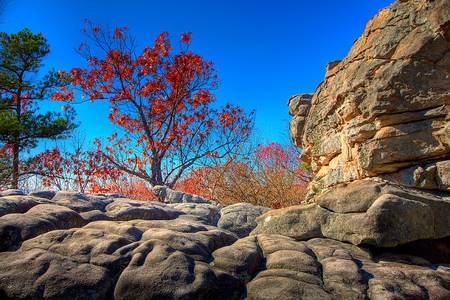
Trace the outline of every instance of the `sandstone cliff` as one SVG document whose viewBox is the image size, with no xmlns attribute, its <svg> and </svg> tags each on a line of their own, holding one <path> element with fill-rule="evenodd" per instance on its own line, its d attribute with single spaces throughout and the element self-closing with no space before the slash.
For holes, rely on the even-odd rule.
<svg viewBox="0 0 450 300">
<path fill-rule="evenodd" d="M 302 98 L 300 109 L 293 109 L 299 101 L 290 101 L 290 113 L 294 115 L 291 125 L 292 136 L 298 147 L 303 149 L 302 159 L 309 162 L 317 174 L 310 190 L 317 193 L 337 184 L 367 178 L 381 178 L 407 186 L 433 190 L 450 191 L 450 117 L 449 113 L 450 97 L 450 5 L 448 0 L 404 0 L 394 2 L 390 7 L 382 10 L 368 22 L 363 34 L 355 42 L 348 55 L 342 61 L 329 64 L 324 80 L 313 95 L 310 102 L 302 94 L 292 98 Z"/>
</svg>

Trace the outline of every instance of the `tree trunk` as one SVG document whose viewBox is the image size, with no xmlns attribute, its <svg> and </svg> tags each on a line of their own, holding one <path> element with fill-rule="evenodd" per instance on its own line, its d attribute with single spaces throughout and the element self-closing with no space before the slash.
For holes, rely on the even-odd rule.
<svg viewBox="0 0 450 300">
<path fill-rule="evenodd" d="M 19 187 L 19 174 L 20 176 L 19 169 L 19 154 L 20 150 L 19 145 L 16 141 L 13 146 L 13 178 L 11 188 L 16 189 L 20 188 Z"/>
</svg>

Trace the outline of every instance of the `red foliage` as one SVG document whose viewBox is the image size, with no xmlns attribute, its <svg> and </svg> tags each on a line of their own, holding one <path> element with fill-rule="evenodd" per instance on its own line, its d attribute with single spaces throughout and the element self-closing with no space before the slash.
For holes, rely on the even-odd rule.
<svg viewBox="0 0 450 300">
<path fill-rule="evenodd" d="M 34 173 L 41 176 L 42 180 L 42 184 L 44 188 L 53 188 L 69 190 L 78 190 L 82 192 L 101 193 L 117 193 L 136 200 L 156 200 L 149 185 L 145 181 L 125 175 L 112 164 L 98 151 L 89 151 L 83 152 L 78 150 L 73 153 L 66 152 L 63 155 L 58 147 L 50 149 L 39 154 L 35 160 L 30 164 L 30 168 L 34 170 Z"/>
<path fill-rule="evenodd" d="M 13 145 L 11 144 L 4 144 L 0 149 L 0 155 L 12 155 L 12 151 Z"/>
<path fill-rule="evenodd" d="M 98 149 L 107 160 L 118 169 L 147 181 L 152 185 L 167 185 L 171 188 L 186 170 L 196 162 L 212 155 L 218 157 L 230 149 L 230 145 L 237 144 L 249 137 L 253 121 L 252 114 L 246 115 L 242 108 L 228 104 L 220 110 L 209 107 L 216 100 L 210 91 L 218 86 L 218 78 L 212 62 L 204 60 L 201 56 L 189 50 L 191 39 L 191 32 L 183 33 L 180 42 L 180 53 L 173 54 L 168 32 L 159 33 L 152 47 L 145 46 L 141 53 L 137 53 L 133 38 L 128 35 L 126 27 L 106 31 L 97 25 L 87 21 L 89 28 L 83 31 L 98 48 L 104 50 L 102 58 L 93 55 L 88 45 L 82 44 L 79 49 L 88 62 L 88 68 L 74 68 L 67 74 L 61 72 L 61 76 L 70 76 L 72 85 L 82 93 L 82 97 L 92 101 L 101 100 L 109 100 L 110 108 L 109 121 L 123 129 L 123 136 L 113 132 L 105 145 L 97 141 Z M 62 87 L 60 92 L 54 94 L 53 99 L 74 100 L 74 92 Z"/>
<path fill-rule="evenodd" d="M 292 146 L 283 146 L 278 143 L 271 143 L 267 145 L 259 145 L 252 157 L 244 161 L 230 160 L 223 164 L 210 167 L 203 167 L 192 170 L 187 177 L 177 183 L 176 188 L 183 191 L 200 195 L 206 198 L 216 200 L 226 205 L 241 202 L 250 202 L 254 204 L 275 208 L 279 208 L 300 203 L 306 197 L 306 184 L 309 178 L 309 171 L 302 167 L 296 151 Z"/>
</svg>

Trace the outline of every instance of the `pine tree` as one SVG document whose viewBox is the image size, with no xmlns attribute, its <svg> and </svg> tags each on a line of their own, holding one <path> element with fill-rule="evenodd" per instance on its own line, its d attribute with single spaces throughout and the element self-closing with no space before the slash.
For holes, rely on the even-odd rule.
<svg viewBox="0 0 450 300">
<path fill-rule="evenodd" d="M 39 139 L 58 138 L 64 138 L 78 126 L 74 123 L 75 112 L 73 109 L 66 110 L 63 114 L 54 112 L 38 113 L 37 101 L 48 99 L 51 93 L 62 84 L 61 79 L 57 72 L 53 69 L 39 80 L 39 71 L 43 66 L 42 61 L 50 52 L 50 47 L 41 33 L 34 34 L 28 29 L 24 29 L 16 34 L 0 33 L 0 152 L 2 164 L 4 164 L 0 179 L 4 185 L 5 181 L 13 188 L 19 188 L 19 178 L 27 172 L 20 168 L 20 154 L 24 151 L 37 147 Z"/>
</svg>

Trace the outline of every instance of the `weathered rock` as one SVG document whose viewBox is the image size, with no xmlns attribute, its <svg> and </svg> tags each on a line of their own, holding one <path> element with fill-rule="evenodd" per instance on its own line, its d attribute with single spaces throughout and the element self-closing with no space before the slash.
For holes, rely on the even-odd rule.
<svg viewBox="0 0 450 300">
<path fill-rule="evenodd" d="M 228 230 L 236 234 L 240 237 L 244 237 L 249 235 L 252 230 L 257 226 L 255 219 L 262 214 L 270 210 L 269 208 L 258 206 L 248 203 L 239 203 L 237 204 L 231 205 L 223 208 L 220 212 L 221 217 L 217 224 L 218 227 L 222 229 Z"/>
<path fill-rule="evenodd" d="M 448 86 L 450 26 L 449 3 L 443 0 L 402 0 L 394 3 L 369 22 L 363 36 L 357 41 L 345 60 L 327 65 L 326 79 L 309 102 L 300 96 L 291 99 L 290 106 L 298 121 L 293 125 L 304 137 L 296 137 L 303 144 L 317 175 L 309 190 L 315 195 L 313 204 L 273 210 L 242 204 L 224 208 L 199 197 L 158 187 L 154 191 L 161 201 L 178 202 L 169 206 L 161 203 L 135 201 L 116 195 L 86 195 L 61 191 L 52 197 L 37 193 L 26 196 L 11 190 L 0 197 L 0 252 L 0 293 L 1 299 L 347 299 L 450 299 L 450 210 L 449 183 L 450 115 L 447 107 L 450 97 Z"/>
<path fill-rule="evenodd" d="M 162 186 L 155 186 L 152 190 L 154 194 L 160 202 L 169 203 L 204 203 L 217 205 L 216 201 L 209 200 L 199 196 L 179 191 L 173 190 L 169 188 Z"/>
<path fill-rule="evenodd" d="M 319 282 L 315 282 L 314 277 L 293 271 L 286 270 L 273 272 L 272 270 L 268 270 L 262 272 L 253 280 L 247 285 L 247 293 L 252 296 L 248 299 L 281 299 L 292 300 L 301 298 L 299 299 L 334 299 L 332 295 L 324 290 Z"/>
<path fill-rule="evenodd" d="M 213 261 L 210 263 L 215 267 L 225 271 L 243 281 L 248 282 L 261 270 L 262 256 L 262 251 L 258 245 L 256 237 L 247 237 L 239 240 L 232 245 L 220 248 L 212 253 Z"/>
<path fill-rule="evenodd" d="M 289 114 L 294 117 L 290 123 L 290 131 L 291 135 L 294 140 L 300 140 L 302 132 L 305 122 L 307 115 L 311 105 L 311 101 L 313 94 L 296 94 L 298 95 L 291 96 L 287 103 L 289 110 Z"/>
<path fill-rule="evenodd" d="M 56 195 L 56 191 L 44 190 L 40 191 L 33 191 L 28 194 L 29 197 L 33 197 L 42 198 L 50 200 Z"/>
<path fill-rule="evenodd" d="M 129 222 L 115 221 L 101 220 L 103 221 L 95 221 L 90 223 L 83 227 L 85 229 L 93 229 L 100 230 L 108 234 L 120 236 L 130 241 L 131 242 L 135 242 L 140 240 L 145 229 L 137 227 L 135 224 Z"/>
<path fill-rule="evenodd" d="M 358 259 L 369 259 L 371 258 L 360 254 L 360 250 L 336 241 L 331 245 L 324 239 L 314 239 L 310 242 L 299 242 L 284 236 L 276 235 L 257 235 L 256 238 L 266 261 L 260 273 L 247 284 L 247 295 L 249 299 L 299 299 L 367 299 L 367 283 L 360 268 L 352 255 L 352 251 Z M 327 265 L 326 269 L 321 266 L 323 261 Z M 343 274 L 348 276 L 344 278 L 337 278 Z M 343 268 L 351 266 L 349 270 Z M 350 272 L 355 270 L 355 274 Z"/>
<path fill-rule="evenodd" d="M 148 240 L 135 249 L 132 254 L 132 259 L 130 263 L 122 273 L 117 283 L 114 295 L 115 299 L 237 299 L 244 289 L 244 285 L 236 278 L 224 272 L 213 270 L 207 263 L 196 261 L 182 252 L 177 250 L 158 240 Z"/>
<path fill-rule="evenodd" d="M 17 213 L 8 214 L 0 217 L 0 237 L 2 237 L 6 240 L 0 244 L 0 251 L 9 251 L 16 250 L 20 246 L 22 242 L 47 232 L 58 229 L 66 229 L 85 226 L 86 222 L 79 214 L 69 208 L 57 205 L 45 204 L 40 204 L 33 207 L 23 214 Z"/>
<path fill-rule="evenodd" d="M 12 251 L 18 249 L 23 241 L 37 236 L 44 233 L 58 229 L 49 221 L 38 217 L 23 215 L 25 214 L 9 214 L 0 218 L 0 236 L 5 242 L 10 241 L 7 246 L 0 247 L 0 251 Z M 11 234 L 15 233 L 17 231 L 17 237 L 12 238 Z M 15 229 L 10 228 L 14 227 Z"/>
<path fill-rule="evenodd" d="M 197 217 L 197 220 L 201 220 L 207 224 L 216 226 L 220 218 L 220 206 L 204 203 L 199 204 L 195 203 L 177 203 L 168 205 L 172 207 L 183 212 L 188 215 Z"/>
<path fill-rule="evenodd" d="M 289 109 L 289 114 L 292 116 L 298 115 L 302 116 L 306 116 L 308 112 L 311 102 L 313 94 L 311 93 L 304 93 L 302 94 L 292 95 L 288 101 L 287 105 Z"/>
<path fill-rule="evenodd" d="M 0 191 L 0 197 L 11 196 L 22 196 L 26 194 L 21 190 L 19 189 L 8 189 L 4 191 Z"/>
<path fill-rule="evenodd" d="M 356 40 L 347 57 L 340 62 L 328 66 L 324 82 L 320 84 L 312 98 L 308 114 L 298 111 L 291 121 L 291 134 L 297 145 L 303 149 L 302 158 L 310 163 L 317 175 L 310 189 L 317 193 L 322 189 L 338 184 L 369 177 L 380 176 L 407 186 L 448 191 L 448 159 L 450 155 L 449 139 L 450 69 L 450 6 L 447 0 L 428 1 L 424 0 L 396 1 L 388 8 L 383 9 L 369 21 L 361 37 Z M 289 112 L 296 113 L 295 109 L 290 107 Z"/>
<path fill-rule="evenodd" d="M 22 237 L 21 228 L 19 227 L 0 220 L 0 252 L 7 251 L 11 251 L 17 249 L 20 245 L 22 241 Z"/>
<path fill-rule="evenodd" d="M 369 180 L 364 180 L 360 181 L 356 181 L 346 184 L 337 185 L 326 192 L 317 197 L 315 201 L 318 205 L 336 213 L 349 213 L 366 212 L 370 207 L 382 194 L 382 188 L 387 184 Z"/>
<path fill-rule="evenodd" d="M 5 196 L 0 198 L 0 216 L 11 213 L 23 213 L 39 203 L 33 199 L 29 197 L 18 195 L 14 195 L 16 196 Z"/>
<path fill-rule="evenodd" d="M 83 212 L 87 211 L 96 210 L 105 211 L 105 207 L 114 200 L 101 195 L 86 195 L 79 192 L 67 191 L 58 191 L 54 197 L 50 200 L 59 205 L 65 206 L 77 212 Z"/>
<path fill-rule="evenodd" d="M 91 211 L 81 212 L 80 214 L 85 221 L 86 219 L 86 222 L 90 222 L 102 220 L 113 220 L 113 218 L 106 214 L 106 213 L 99 210 L 93 210 Z"/>
<path fill-rule="evenodd" d="M 367 180 L 363 180 L 336 186 L 320 196 L 316 197 L 316 203 L 290 207 L 265 213 L 256 219 L 258 226 L 251 234 L 281 234 L 292 237 L 298 240 L 305 240 L 318 237 L 326 237 L 354 244 L 368 244 L 380 247 L 393 247 L 417 240 L 428 239 L 437 239 L 450 236 L 450 201 L 436 195 L 386 183 Z"/>
<path fill-rule="evenodd" d="M 80 263 L 71 258 L 40 249 L 31 249 L 33 250 L 22 252 L 6 252 L 0 253 L 0 294 L 3 299 L 111 299 L 114 284 L 111 274 L 107 269 L 88 263 Z"/>
<path fill-rule="evenodd" d="M 160 228 L 153 228 L 152 230 L 148 230 L 143 234 L 142 239 L 144 241 L 156 239 L 164 241 L 166 245 L 173 248 L 183 252 L 185 255 L 189 256 L 193 259 L 204 262 L 208 262 L 209 258 L 211 254 L 208 248 L 208 245 L 210 241 L 209 237 L 201 234 L 193 233 L 182 233 L 172 230 Z"/>
<path fill-rule="evenodd" d="M 41 235 L 33 239 L 28 240 L 23 243 L 18 253 L 27 252 L 36 249 L 41 249 L 53 253 L 68 257 L 80 264 L 88 263 L 108 269 L 112 272 L 111 275 L 120 273 L 126 266 L 130 260 L 130 247 L 131 241 L 121 236 L 104 232 L 106 231 L 89 228 L 78 228 L 80 229 L 57 230 Z"/>
<path fill-rule="evenodd" d="M 214 227 L 187 219 L 161 220 L 138 220 L 130 221 L 114 221 L 108 220 L 94 221 L 81 228 L 73 228 L 65 230 L 53 230 L 36 236 L 23 242 L 19 250 L 2 254 L 0 260 L 7 259 L 8 264 L 0 264 L 0 295 L 5 298 L 23 299 L 28 298 L 52 299 L 59 297 L 66 299 L 99 299 L 110 298 L 114 294 L 115 299 L 130 299 L 166 297 L 168 299 L 207 299 L 211 297 L 219 299 L 239 299 L 245 288 L 241 280 L 208 264 L 212 252 L 235 242 L 238 238 L 233 234 Z M 24 214 L 9 214 L 2 217 L 14 230 L 13 220 L 41 220 L 50 226 L 54 223 L 60 227 L 76 227 L 80 225 L 69 218 L 75 216 L 84 223 L 80 215 L 67 207 L 49 204 L 41 204 Z M 152 203 L 172 217 L 175 210 L 171 208 L 165 211 L 166 205 L 158 203 Z M 12 272 L 11 268 L 22 268 L 24 264 L 28 267 L 27 272 Z M 43 228 L 42 224 L 30 224 L 30 229 Z M 148 217 L 161 218 L 159 213 L 144 215 Z M 139 202 L 123 199 L 118 202 L 130 202 L 132 206 Z M 155 207 L 146 202 L 142 202 L 144 208 Z M 28 276 L 26 280 L 21 280 L 20 275 Z M 57 272 L 64 272 L 60 276 L 58 281 Z M 17 280 L 21 284 L 11 284 Z M 18 235 L 22 232 L 17 232 L 9 231 Z M 58 264 L 62 269 L 55 269 Z"/>
<path fill-rule="evenodd" d="M 71 209 L 63 206 L 58 205 L 46 204 L 41 204 L 36 206 L 35 206 L 26 212 L 23 216 L 35 217 L 43 219 L 48 221 L 54 225 L 58 229 L 67 229 L 85 226 L 86 222 L 78 213 Z"/>
<path fill-rule="evenodd" d="M 167 205 L 161 203 L 145 201 L 134 201 L 127 199 L 117 199 L 106 207 L 107 215 L 117 220 L 122 220 L 124 221 L 138 219 L 150 220 L 157 219 L 167 220 L 176 218 L 183 213 L 170 207 Z"/>
<path fill-rule="evenodd" d="M 311 204 L 309 205 L 303 205 L 293 206 L 277 210 L 270 211 L 256 218 L 257 226 L 251 233 L 251 235 L 266 234 L 279 234 L 292 237 L 298 240 L 305 240 L 317 237 L 323 237 L 321 227 L 326 221 L 329 215 L 328 211 L 315 204 Z"/>
<path fill-rule="evenodd" d="M 434 251 L 432 263 L 416 255 L 428 249 L 417 241 L 397 249 L 371 249 L 324 238 L 308 239 L 304 233 L 305 242 L 277 234 L 254 234 L 240 239 L 233 233 L 188 217 L 189 209 L 183 214 L 172 207 L 159 203 L 139 202 L 117 197 L 111 205 L 119 203 L 117 208 L 110 207 L 113 211 L 135 207 L 146 210 L 162 209 L 161 213 L 135 214 L 148 219 L 120 220 L 125 216 L 132 217 L 131 213 L 117 214 L 117 219 L 107 211 L 110 220 L 87 221 L 88 212 L 78 213 L 66 207 L 54 204 L 39 204 L 24 213 L 10 213 L 0 218 L 0 247 L 9 251 L 0 253 L 0 297 L 7 299 L 109 299 L 152 299 L 260 299 L 274 298 L 287 299 L 373 299 L 389 298 L 446 299 L 450 294 L 450 270 L 443 262 L 450 262 L 449 255 L 441 262 L 439 251 Z M 313 204 L 305 207 L 309 214 L 303 214 L 290 209 L 270 211 L 258 218 L 279 218 L 277 230 L 281 233 L 291 235 L 301 229 L 301 219 L 308 216 L 321 225 L 312 232 L 320 232 L 335 212 Z M 383 197 L 398 197 L 407 194 L 408 189 L 396 189 L 389 184 L 370 185 L 373 200 L 365 213 L 376 207 Z M 349 196 L 333 190 L 323 196 L 339 195 L 349 201 L 353 197 L 362 197 L 363 185 L 348 185 Z M 417 193 L 413 201 L 431 207 L 432 200 Z M 210 210 L 195 210 L 191 211 L 199 217 L 202 211 L 209 216 Z M 444 251 L 447 244 L 432 244 Z M 331 200 L 322 203 L 331 207 L 336 203 Z M 92 215 L 106 215 L 97 209 Z M 419 202 L 423 198 L 429 202 Z M 365 214 L 351 212 L 347 214 Z M 414 253 L 405 250 L 414 249 Z"/>
<path fill-rule="evenodd" d="M 319 262 L 322 267 L 323 277 L 323 286 L 325 290 L 332 294 L 338 299 L 368 299 L 367 294 L 368 286 L 367 281 L 363 274 L 362 267 L 355 258 L 362 252 L 362 256 L 367 258 L 366 253 L 356 248 L 350 250 L 346 249 L 339 244 L 333 243 L 323 239 L 318 239 L 314 240 L 311 240 L 307 243 L 317 256 Z"/>
</svg>

